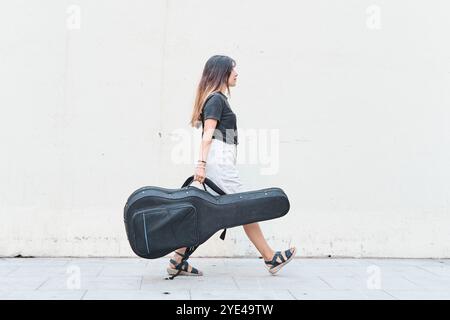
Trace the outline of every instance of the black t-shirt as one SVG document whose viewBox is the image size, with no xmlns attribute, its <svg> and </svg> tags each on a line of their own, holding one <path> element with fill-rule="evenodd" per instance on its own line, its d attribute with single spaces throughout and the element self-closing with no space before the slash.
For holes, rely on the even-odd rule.
<svg viewBox="0 0 450 320">
<path fill-rule="evenodd" d="M 203 107 L 201 115 L 202 123 L 203 128 L 205 119 L 214 119 L 218 120 L 214 134 L 212 138 L 218 139 L 230 144 L 238 144 L 237 125 L 237 121 L 236 116 L 232 110 L 228 102 L 228 98 L 224 94 L 220 92 L 214 92 L 207 98 Z M 202 134 L 203 137 L 203 131 Z"/>
</svg>

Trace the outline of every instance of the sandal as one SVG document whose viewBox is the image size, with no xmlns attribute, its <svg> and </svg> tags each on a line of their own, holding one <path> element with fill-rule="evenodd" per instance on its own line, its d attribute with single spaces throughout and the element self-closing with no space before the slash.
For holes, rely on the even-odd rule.
<svg viewBox="0 0 450 320">
<path fill-rule="evenodd" d="M 284 251 L 276 251 L 272 259 L 273 260 L 267 261 L 265 259 L 265 265 L 268 269 L 268 270 L 271 274 L 275 274 L 277 272 L 284 266 L 292 260 L 296 254 L 296 248 L 294 247 Z"/>
<path fill-rule="evenodd" d="M 168 266 L 167 271 L 169 275 L 176 275 L 197 276 L 202 276 L 203 274 L 202 272 L 195 268 L 190 265 L 187 261 L 182 261 L 184 262 L 180 263 L 173 259 L 170 259 L 170 263 L 175 267 L 169 267 Z M 174 252 L 184 257 L 184 255 L 176 251 Z M 180 272 L 178 271 L 181 270 Z"/>
</svg>

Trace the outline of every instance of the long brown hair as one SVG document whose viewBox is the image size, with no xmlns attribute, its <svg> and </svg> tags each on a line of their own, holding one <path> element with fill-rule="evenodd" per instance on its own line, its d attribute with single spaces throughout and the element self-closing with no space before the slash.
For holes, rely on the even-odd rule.
<svg viewBox="0 0 450 320">
<path fill-rule="evenodd" d="M 200 114 L 201 114 L 203 105 L 207 98 L 211 93 L 219 91 L 224 85 L 227 87 L 228 95 L 230 95 L 230 90 L 228 84 L 228 79 L 232 71 L 236 64 L 232 58 L 222 55 L 215 55 L 209 58 L 204 67 L 201 79 L 198 85 L 190 123 L 192 127 L 200 128 L 201 122 Z"/>
</svg>

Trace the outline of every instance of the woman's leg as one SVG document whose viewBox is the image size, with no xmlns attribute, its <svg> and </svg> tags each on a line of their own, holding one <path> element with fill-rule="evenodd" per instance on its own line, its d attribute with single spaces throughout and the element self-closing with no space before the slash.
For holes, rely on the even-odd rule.
<svg viewBox="0 0 450 320">
<path fill-rule="evenodd" d="M 268 244 L 264 237 L 260 227 L 258 223 L 250 223 L 252 224 L 243 225 L 243 227 L 249 239 L 250 239 L 257 249 L 261 254 L 265 260 L 271 260 L 274 255 L 274 251 L 272 249 Z"/>
<path fill-rule="evenodd" d="M 173 259 L 177 261 L 178 263 L 181 262 L 182 258 L 182 256 L 174 252 Z M 184 248 L 180 248 L 176 250 L 174 250 L 182 254 L 185 254 L 186 247 L 182 247 Z"/>
<path fill-rule="evenodd" d="M 249 238 L 261 254 L 265 260 L 271 260 L 274 254 L 274 252 L 267 242 L 264 237 L 261 229 L 258 223 L 250 223 L 252 224 L 243 225 L 244 230 Z M 178 262 L 180 262 L 182 258 L 179 254 L 174 253 L 173 258 Z M 183 254 L 187 248 L 183 247 L 185 248 L 180 248 L 175 250 Z"/>
<path fill-rule="evenodd" d="M 176 252 L 173 253 L 173 255 L 172 259 L 176 261 L 178 263 L 180 263 L 182 259 L 182 256 L 176 253 L 177 252 L 182 253 L 180 254 L 185 254 L 186 247 L 182 247 L 184 248 L 180 248 L 175 250 Z M 170 262 L 170 267 L 174 268 L 172 267 L 174 267 Z"/>
<path fill-rule="evenodd" d="M 178 249 L 174 251 L 173 260 L 177 261 L 175 262 L 169 261 L 169 266 L 167 270 L 169 274 L 173 275 L 176 269 L 176 265 L 180 263 L 183 258 L 183 257 L 179 254 L 185 255 L 186 247 L 184 247 Z M 185 260 L 185 263 L 187 263 L 187 271 L 184 266 L 181 274 L 188 275 L 202 276 L 203 275 L 202 271 L 199 270 L 193 267 Z M 175 253 L 177 252 L 181 254 Z"/>
</svg>

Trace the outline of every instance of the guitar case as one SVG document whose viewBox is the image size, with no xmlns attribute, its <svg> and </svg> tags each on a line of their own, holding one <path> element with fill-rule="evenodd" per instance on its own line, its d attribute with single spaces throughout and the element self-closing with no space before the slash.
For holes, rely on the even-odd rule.
<svg viewBox="0 0 450 320">
<path fill-rule="evenodd" d="M 283 217 L 290 210 L 290 204 L 287 196 L 281 188 L 275 187 L 230 194 L 225 194 L 214 182 L 206 177 L 203 185 L 204 190 L 190 185 L 194 180 L 194 176 L 189 176 L 180 189 L 170 189 L 153 186 L 147 186 L 136 190 L 129 197 L 124 208 L 124 222 L 128 240 L 134 253 L 142 258 L 153 259 L 165 256 L 175 250 L 183 247 L 187 248 L 182 262 L 186 260 L 195 250 L 200 245 L 206 241 L 219 230 L 225 229 L 221 236 L 224 240 L 226 229 L 251 223 Z M 218 194 L 214 195 L 206 190 L 205 184 Z"/>
</svg>

